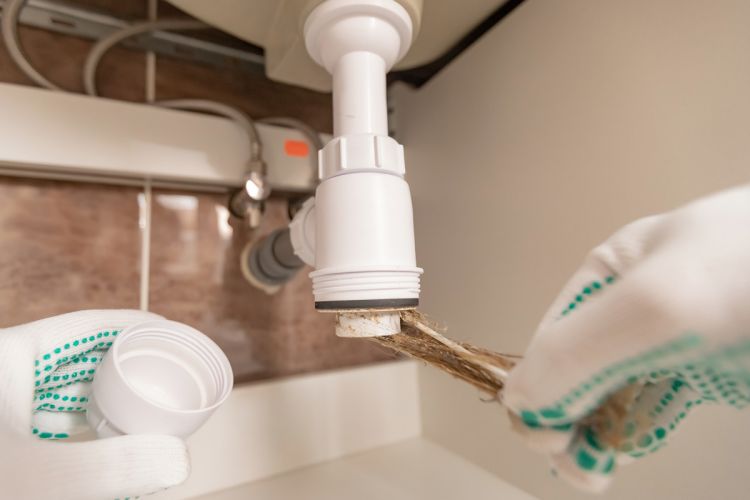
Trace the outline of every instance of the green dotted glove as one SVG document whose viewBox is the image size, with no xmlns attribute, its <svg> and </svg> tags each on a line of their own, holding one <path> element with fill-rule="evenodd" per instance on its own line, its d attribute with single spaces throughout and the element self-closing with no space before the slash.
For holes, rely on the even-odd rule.
<svg viewBox="0 0 750 500">
<path fill-rule="evenodd" d="M 182 440 L 173 436 L 137 435 L 70 443 L 58 442 L 88 429 L 85 418 L 91 383 L 100 360 L 121 330 L 137 323 L 160 318 L 155 314 L 125 310 L 83 311 L 54 317 L 15 327 L 0 330 L 0 463 L 3 493 L 9 498 L 29 498 L 94 499 L 124 497 L 158 491 L 184 481 L 189 471 L 187 451 Z"/>
<path fill-rule="evenodd" d="M 566 286 L 542 322 L 522 362 L 512 372 L 501 396 L 513 415 L 514 427 L 525 436 L 530 446 L 548 455 L 557 473 L 579 487 L 595 491 L 606 488 L 617 466 L 660 449 L 686 416 L 697 407 L 717 403 L 743 409 L 750 401 L 750 189 L 746 186 L 699 200 L 671 213 L 643 219 L 629 225 L 593 251 Z M 621 414 L 593 413 L 616 393 Z"/>
<path fill-rule="evenodd" d="M 84 418 L 93 379 L 97 367 L 105 353 L 121 330 L 116 328 L 97 331 L 66 339 L 58 345 L 43 353 L 34 362 L 34 382 L 35 392 L 33 404 L 33 433 L 42 439 L 62 439 L 86 430 L 87 426 Z"/>
</svg>

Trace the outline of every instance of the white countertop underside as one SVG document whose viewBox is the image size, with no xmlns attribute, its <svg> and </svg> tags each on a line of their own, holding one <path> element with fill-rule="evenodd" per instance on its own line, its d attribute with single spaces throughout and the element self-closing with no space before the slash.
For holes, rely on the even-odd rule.
<svg viewBox="0 0 750 500">
<path fill-rule="evenodd" d="M 341 499 L 374 500 L 454 500 L 464 498 L 475 500 L 534 500 L 534 498 L 462 458 L 423 438 L 415 438 L 395 444 L 295 471 L 271 478 L 198 497 L 204 500 L 292 500 L 334 500 Z"/>
</svg>

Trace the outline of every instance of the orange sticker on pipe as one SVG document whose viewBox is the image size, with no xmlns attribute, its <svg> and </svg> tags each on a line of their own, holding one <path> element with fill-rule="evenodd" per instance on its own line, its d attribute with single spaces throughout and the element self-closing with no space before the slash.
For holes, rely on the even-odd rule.
<svg viewBox="0 0 750 500">
<path fill-rule="evenodd" d="M 295 140 L 286 140 L 284 144 L 284 150 L 287 155 L 293 157 L 307 157 L 309 153 L 309 147 L 307 143 L 303 141 Z"/>
</svg>

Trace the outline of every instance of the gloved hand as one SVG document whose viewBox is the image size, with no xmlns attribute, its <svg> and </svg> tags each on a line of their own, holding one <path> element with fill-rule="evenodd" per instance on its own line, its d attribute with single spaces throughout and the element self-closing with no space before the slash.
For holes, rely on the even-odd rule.
<svg viewBox="0 0 750 500">
<path fill-rule="evenodd" d="M 557 298 L 539 326 L 525 357 L 510 374 L 502 399 L 513 415 L 514 427 L 524 435 L 529 445 L 547 454 L 558 474 L 581 488 L 597 491 L 606 488 L 617 465 L 660 449 L 694 408 L 714 402 L 742 409 L 750 402 L 750 185 L 706 197 L 669 213 L 639 220 L 621 229 L 605 243 L 594 249 Z M 624 416 L 594 427 L 585 419 L 611 395 L 628 386 L 638 395 Z M 603 438 L 603 430 L 621 424 L 621 442 Z"/>
<path fill-rule="evenodd" d="M 130 310 L 95 310 L 76 312 L 0 330 L 0 487 L 7 498 L 22 499 L 56 498 L 63 499 L 90 499 L 122 498 L 161 490 L 183 482 L 189 473 L 189 461 L 185 445 L 181 439 L 169 436 L 135 435 L 106 439 L 66 443 L 60 441 L 86 429 L 85 416 L 91 381 L 100 360 L 119 332 L 133 324 L 161 318 L 154 314 Z"/>
</svg>

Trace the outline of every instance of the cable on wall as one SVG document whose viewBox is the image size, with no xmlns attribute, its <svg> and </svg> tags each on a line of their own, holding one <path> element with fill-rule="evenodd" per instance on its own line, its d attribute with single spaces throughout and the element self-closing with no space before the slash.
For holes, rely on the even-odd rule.
<svg viewBox="0 0 750 500">
<path fill-rule="evenodd" d="M 2 33 L 2 37 L 9 55 L 22 72 L 38 85 L 51 90 L 66 91 L 66 90 L 46 78 L 32 66 L 22 49 L 18 35 L 17 26 L 19 15 L 27 0 L 6 0 L 3 6 L 3 13 L 1 23 Z"/>
<path fill-rule="evenodd" d="M 270 194 L 270 189 L 265 182 L 266 166 L 262 158 L 262 144 L 253 119 L 241 110 L 223 103 L 204 99 L 178 99 L 155 101 L 147 98 L 148 103 L 165 108 L 210 113 L 231 119 L 246 132 L 250 143 L 250 160 L 247 167 L 247 177 L 244 189 L 232 195 L 230 202 L 231 211 L 236 215 L 257 222 L 263 209 L 263 202 Z M 196 30 L 209 28 L 205 23 L 192 19 L 166 19 L 139 22 L 118 30 L 99 40 L 91 47 L 84 64 L 82 77 L 85 93 L 92 96 L 97 96 L 96 75 L 99 63 L 108 50 L 128 38 L 152 31 L 163 30 Z M 2 20 L 2 36 L 11 57 L 21 71 L 39 86 L 56 91 L 70 92 L 49 80 L 32 65 L 23 51 L 18 34 L 18 21 L 21 11 L 28 0 L 6 0 Z M 304 122 L 289 117 L 275 117 L 259 120 L 264 123 L 298 129 L 318 151 L 324 146 L 317 132 Z M 317 178 L 317 166 L 313 165 L 315 172 L 314 178 Z M 238 206 L 245 208 L 237 210 Z"/>
</svg>

